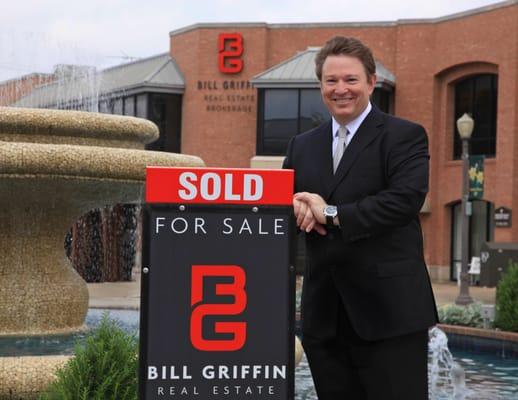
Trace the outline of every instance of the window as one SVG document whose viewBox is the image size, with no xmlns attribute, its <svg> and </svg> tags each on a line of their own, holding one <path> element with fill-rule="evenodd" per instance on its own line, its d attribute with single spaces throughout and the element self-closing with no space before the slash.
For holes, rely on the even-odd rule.
<svg viewBox="0 0 518 400">
<path fill-rule="evenodd" d="M 308 89 L 302 89 L 300 92 L 300 132 L 304 132 L 320 125 L 330 118 L 329 113 L 323 103 L 321 97 L 320 90 Z"/>
<path fill-rule="evenodd" d="M 136 116 L 142 118 L 147 118 L 147 106 L 148 98 L 146 94 L 140 94 L 137 96 L 136 107 Z"/>
<path fill-rule="evenodd" d="M 462 152 L 462 143 L 457 131 L 456 122 L 464 113 L 470 114 L 475 122 L 474 128 L 470 142 L 470 154 L 492 157 L 496 156 L 496 130 L 497 108 L 497 75 L 493 74 L 482 74 L 467 78 L 455 84 L 455 96 L 454 127 L 453 125 L 454 138 L 453 159 L 460 159 Z"/>
<path fill-rule="evenodd" d="M 147 106 L 148 112 L 147 118 L 156 124 L 159 129 L 160 135 L 158 140 L 147 145 L 145 149 L 160 151 L 174 152 L 179 153 L 181 149 L 181 95 L 171 94 L 166 94 L 152 93 L 148 95 L 149 102 Z M 140 97 L 140 94 L 137 98 L 137 110 Z"/>
<path fill-rule="evenodd" d="M 134 116 L 135 114 L 135 98 L 131 96 L 130 97 L 126 97 L 124 100 L 124 115 L 129 116 Z"/>
<path fill-rule="evenodd" d="M 320 89 L 259 89 L 259 106 L 257 148 L 257 155 L 285 155 L 289 140 L 294 136 L 318 126 L 329 119 L 330 115 L 321 98 Z M 392 92 L 381 88 L 376 88 L 372 96 L 372 102 L 385 112 L 391 112 Z"/>
<path fill-rule="evenodd" d="M 179 153 L 181 150 L 181 110 L 182 96 L 178 94 L 143 93 L 135 96 L 103 98 L 99 103 L 99 111 L 105 113 L 132 116 L 147 119 L 155 123 L 159 129 L 159 138 L 155 141 L 146 145 L 145 148 L 151 150 L 173 152 Z"/>
<path fill-rule="evenodd" d="M 393 91 L 382 88 L 375 88 L 374 92 L 372 93 L 371 98 L 372 103 L 376 105 L 380 110 L 386 113 L 393 113 Z"/>
<path fill-rule="evenodd" d="M 111 111 L 109 108 L 109 101 L 107 100 L 101 100 L 99 103 L 99 112 L 102 113 L 111 113 Z"/>
<path fill-rule="evenodd" d="M 121 98 L 117 98 L 113 99 L 113 109 L 112 113 L 118 115 L 123 115 L 123 99 Z"/>
<path fill-rule="evenodd" d="M 298 121 L 299 105 L 299 91 L 295 89 L 279 89 L 275 90 L 264 90 L 264 96 L 263 131 L 261 147 L 262 149 L 261 154 L 284 154 L 288 141 L 293 136 L 299 133 Z"/>
<path fill-rule="evenodd" d="M 321 124 L 329 118 L 329 114 L 322 101 L 319 89 L 261 89 L 259 93 L 259 108 L 257 154 L 266 155 L 284 155 L 287 149 L 287 145 L 291 137 L 311 129 Z"/>
</svg>

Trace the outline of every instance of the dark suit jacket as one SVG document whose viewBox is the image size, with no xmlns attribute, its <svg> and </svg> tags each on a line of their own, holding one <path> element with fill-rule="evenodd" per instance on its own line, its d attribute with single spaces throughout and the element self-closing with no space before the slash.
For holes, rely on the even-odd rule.
<svg viewBox="0 0 518 400">
<path fill-rule="evenodd" d="M 341 229 L 331 229 L 325 237 L 313 232 L 306 235 L 307 257 L 302 304 L 303 334 L 316 338 L 332 337 L 335 333 L 337 308 L 341 301 L 357 334 L 365 340 L 375 340 L 392 337 L 427 329 L 437 322 L 437 313 L 429 278 L 423 256 L 423 239 L 418 215 L 428 189 L 428 144 L 425 130 L 417 124 L 385 114 L 374 106 L 348 145 L 335 175 L 332 171 L 332 121 L 295 137 L 290 141 L 284 166 L 295 170 L 295 192 L 305 191 L 320 194 L 329 204 L 337 205 Z"/>
</svg>

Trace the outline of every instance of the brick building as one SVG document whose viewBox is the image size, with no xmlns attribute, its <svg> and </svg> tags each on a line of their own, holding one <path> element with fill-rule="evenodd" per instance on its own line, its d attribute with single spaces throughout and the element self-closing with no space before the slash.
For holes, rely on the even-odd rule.
<svg viewBox="0 0 518 400">
<path fill-rule="evenodd" d="M 181 152 L 201 156 L 209 166 L 230 167 L 274 167 L 280 165 L 288 139 L 329 117 L 319 98 L 319 90 L 312 63 L 316 48 L 335 35 L 355 36 L 372 48 L 376 60 L 379 78 L 373 100 L 382 109 L 421 124 L 426 128 L 430 141 L 431 163 L 430 191 L 421 215 L 425 241 L 425 257 L 433 279 L 446 280 L 455 277 L 454 271 L 460 260 L 460 213 L 461 179 L 460 142 L 455 126 L 455 120 L 467 111 L 476 120 L 471 145 L 472 154 L 485 155 L 485 185 L 483 199 L 474 201 L 470 227 L 470 256 L 477 256 L 484 241 L 518 242 L 518 229 L 495 226 L 493 213 L 496 208 L 518 209 L 518 106 L 518 0 L 509 0 L 496 4 L 435 19 L 384 22 L 289 24 L 239 23 L 196 24 L 170 33 L 170 56 L 177 70 L 175 91 L 182 99 L 174 105 L 181 120 L 177 128 L 163 135 L 177 135 L 172 141 L 181 144 Z"/>
<path fill-rule="evenodd" d="M 4 106 L 12 104 L 31 93 L 36 87 L 46 84 L 54 80 L 54 74 L 32 73 L 27 75 L 6 81 L 0 83 L 0 106 Z"/>
<path fill-rule="evenodd" d="M 308 106 L 321 111 L 310 91 L 318 91 L 317 78 L 305 79 L 304 53 L 310 53 L 313 46 L 320 46 L 329 38 L 337 34 L 357 37 L 372 48 L 377 63 L 386 69 L 385 74 L 395 76 L 394 86 L 387 85 L 388 101 L 376 103 L 399 116 L 419 122 L 426 128 L 430 140 L 431 162 L 430 192 L 421 215 L 425 240 L 425 256 L 433 279 L 445 280 L 455 276 L 454 267 L 460 260 L 460 214 L 461 180 L 460 144 L 454 122 L 465 112 L 471 113 L 475 121 L 471 147 L 473 153 L 485 155 L 485 188 L 483 200 L 473 202 L 470 238 L 470 255 L 478 255 L 481 243 L 490 240 L 506 242 L 518 241 L 518 230 L 512 227 L 494 227 L 493 209 L 503 206 L 513 210 L 518 208 L 518 118 L 518 1 L 505 2 L 436 19 L 387 22 L 295 24 L 197 24 L 170 33 L 171 55 L 185 76 L 182 117 L 182 152 L 200 155 L 208 165 L 228 167 L 279 165 L 287 137 L 307 128 L 311 113 L 307 111 Z M 219 68 L 219 46 L 220 34 L 238 33 L 242 39 L 242 45 L 231 36 L 226 51 L 238 53 L 242 46 L 242 54 L 235 58 L 244 61 L 239 73 L 222 73 Z M 284 137 L 275 129 L 275 124 L 285 126 Z M 299 55 L 299 64 L 285 67 Z M 379 84 L 376 91 L 385 89 Z M 255 86 L 246 85 L 251 80 Z"/>
</svg>

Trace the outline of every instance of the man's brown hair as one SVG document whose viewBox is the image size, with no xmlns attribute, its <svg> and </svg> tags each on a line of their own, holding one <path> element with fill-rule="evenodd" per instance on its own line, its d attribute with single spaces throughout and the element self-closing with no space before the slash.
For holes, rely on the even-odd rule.
<svg viewBox="0 0 518 400">
<path fill-rule="evenodd" d="M 315 72 L 320 82 L 322 78 L 322 67 L 327 57 L 331 55 L 345 55 L 357 58 L 363 65 L 368 79 L 375 74 L 376 70 L 375 62 L 371 50 L 359 40 L 353 37 L 335 36 L 326 42 L 325 44 L 316 55 L 315 64 Z"/>
</svg>

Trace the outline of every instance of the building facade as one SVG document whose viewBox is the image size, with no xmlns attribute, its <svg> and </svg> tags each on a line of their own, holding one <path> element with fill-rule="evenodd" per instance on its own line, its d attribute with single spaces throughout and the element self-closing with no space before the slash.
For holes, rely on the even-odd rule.
<svg viewBox="0 0 518 400">
<path fill-rule="evenodd" d="M 197 24 L 170 33 L 170 53 L 183 73 L 185 82 L 182 104 L 182 152 L 201 156 L 208 165 L 224 167 L 279 166 L 284 143 L 266 140 L 283 135 L 267 131 L 274 124 L 289 137 L 311 126 L 311 114 L 319 111 L 317 78 L 305 81 L 295 66 L 288 72 L 284 65 L 335 35 L 354 36 L 366 43 L 373 51 L 376 61 L 396 78 L 383 108 L 399 116 L 423 124 L 429 135 L 431 158 L 430 192 L 421 214 L 425 243 L 425 257 L 433 279 L 444 280 L 456 277 L 455 270 L 460 261 L 460 213 L 461 179 L 460 143 L 455 126 L 455 120 L 465 112 L 471 113 L 476 123 L 470 146 L 473 154 L 485 155 L 485 183 L 483 199 L 473 202 L 470 233 L 470 255 L 479 255 L 481 244 L 486 241 L 518 242 L 516 222 L 509 227 L 494 226 L 494 209 L 504 207 L 512 210 L 518 207 L 518 100 L 518 1 L 507 1 L 502 3 L 436 19 L 334 24 Z"/>
<path fill-rule="evenodd" d="M 518 0 L 508 1 L 436 19 L 354 23 L 278 24 L 255 23 L 197 24 L 171 32 L 169 53 L 104 71 L 105 82 L 99 92 L 98 111 L 141 116 L 154 120 L 161 118 L 174 128 L 167 131 L 161 128 L 161 140 L 175 145 L 156 145 L 157 150 L 174 151 L 200 156 L 210 167 L 280 167 L 288 139 L 330 118 L 320 99 L 319 84 L 314 73 L 313 60 L 319 46 L 335 35 L 355 36 L 373 49 L 379 78 L 372 101 L 385 111 L 422 124 L 428 132 L 431 158 L 430 191 L 421 213 L 425 244 L 425 256 L 433 280 L 455 279 L 460 259 L 461 148 L 455 122 L 465 111 L 474 117 L 475 127 L 471 141 L 471 154 L 484 156 L 484 192 L 482 198 L 474 201 L 470 221 L 470 256 L 479 256 L 481 244 L 487 241 L 518 242 L 518 230 L 512 220 L 510 226 L 495 223 L 495 210 L 502 207 L 509 210 L 518 209 L 518 125 Z M 21 106 L 67 107 L 41 103 L 41 94 L 52 90 L 47 85 L 40 88 L 16 103 Z M 166 107 L 162 98 L 166 95 L 172 99 Z M 145 105 L 145 113 L 139 112 L 139 104 Z M 87 98 L 76 93 L 72 99 Z M 141 73 L 147 65 L 148 75 Z"/>
<path fill-rule="evenodd" d="M 28 95 L 37 87 L 54 81 L 56 75 L 52 74 L 32 73 L 27 75 L 6 81 L 0 83 L 0 106 L 6 106 L 14 103 L 23 97 Z"/>
</svg>

